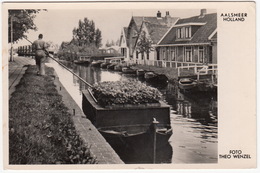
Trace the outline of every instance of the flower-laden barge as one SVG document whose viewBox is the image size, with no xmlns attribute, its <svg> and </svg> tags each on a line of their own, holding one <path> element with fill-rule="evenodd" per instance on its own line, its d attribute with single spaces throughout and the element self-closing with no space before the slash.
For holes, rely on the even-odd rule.
<svg viewBox="0 0 260 173">
<path fill-rule="evenodd" d="M 82 91 L 83 97 L 82 107 L 85 114 L 111 145 L 113 148 L 113 144 L 117 146 L 117 152 L 121 152 L 125 151 L 125 147 L 131 148 L 135 148 L 131 154 L 132 154 L 139 158 L 141 163 L 162 162 L 170 162 L 171 154 L 168 155 L 162 152 L 166 148 L 171 148 L 168 141 L 172 133 L 170 122 L 170 106 L 161 100 L 161 93 L 156 89 L 137 81 L 120 81 L 116 82 L 104 82 L 96 85 L 90 90 L 86 90 Z M 137 151 L 142 148 L 146 152 Z M 128 162 L 132 162 L 131 158 Z M 144 148 L 140 146 L 145 146 Z"/>
</svg>

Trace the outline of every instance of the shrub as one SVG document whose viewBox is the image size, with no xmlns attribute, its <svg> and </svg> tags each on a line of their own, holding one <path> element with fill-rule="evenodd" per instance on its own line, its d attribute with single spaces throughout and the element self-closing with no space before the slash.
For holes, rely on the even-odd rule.
<svg viewBox="0 0 260 173">
<path fill-rule="evenodd" d="M 132 104 L 136 105 L 140 104 L 149 103 L 158 103 L 162 96 L 162 95 L 158 89 L 148 86 L 141 82 L 136 80 L 129 80 L 127 81 L 105 82 L 95 84 L 93 87 L 92 91 L 94 96 L 97 100 L 100 105 L 103 106 L 117 105 Z"/>
</svg>

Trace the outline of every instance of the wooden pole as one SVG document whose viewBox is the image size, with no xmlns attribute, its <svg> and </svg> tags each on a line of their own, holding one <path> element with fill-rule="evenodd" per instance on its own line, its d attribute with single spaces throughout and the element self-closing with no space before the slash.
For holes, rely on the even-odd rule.
<svg viewBox="0 0 260 173">
<path fill-rule="evenodd" d="M 157 124 L 159 123 L 154 117 L 153 123 L 152 121 L 153 125 L 154 136 L 153 139 L 153 163 L 156 163 L 156 151 L 157 145 L 156 147 L 157 141 L 157 136 L 156 138 L 157 130 Z"/>
<path fill-rule="evenodd" d="M 82 78 L 68 68 L 63 64 L 54 58 L 49 55 L 47 56 L 49 57 L 55 61 L 63 67 L 70 72 L 75 76 L 78 78 L 84 83 L 88 86 L 92 88 L 93 86 L 87 82 Z"/>
</svg>

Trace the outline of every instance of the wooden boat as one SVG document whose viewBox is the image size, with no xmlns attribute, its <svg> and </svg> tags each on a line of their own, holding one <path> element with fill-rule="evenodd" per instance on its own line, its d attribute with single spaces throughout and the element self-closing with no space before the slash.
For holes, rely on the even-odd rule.
<svg viewBox="0 0 260 173">
<path fill-rule="evenodd" d="M 136 72 L 137 76 L 142 77 L 144 77 L 145 71 L 143 69 L 140 69 L 136 70 Z"/>
<path fill-rule="evenodd" d="M 179 88 L 182 90 L 188 90 L 195 89 L 197 86 L 197 81 L 193 80 L 195 79 L 187 78 L 183 78 L 179 80 Z"/>
<path fill-rule="evenodd" d="M 168 82 L 168 80 L 167 76 L 166 76 L 162 74 L 157 74 L 153 72 L 145 72 L 144 77 L 147 83 L 148 82 L 158 84 L 167 84 Z"/>
<path fill-rule="evenodd" d="M 100 67 L 101 63 L 103 63 L 103 61 L 99 60 L 97 61 L 93 61 L 91 64 L 91 66 L 96 67 Z"/>
<path fill-rule="evenodd" d="M 122 142 L 122 147 L 126 147 L 125 142 L 128 146 L 135 147 L 140 148 L 141 143 L 146 145 L 150 150 L 149 155 L 150 159 L 153 155 L 153 150 L 159 153 L 161 149 L 168 145 L 169 145 L 168 140 L 172 134 L 172 131 L 170 121 L 170 106 L 165 103 L 161 101 L 158 103 L 153 104 L 129 105 L 102 107 L 97 103 L 90 90 L 82 90 L 83 95 L 82 108 L 87 118 L 92 122 L 99 131 L 106 139 L 109 142 L 113 143 L 118 142 Z M 147 160 L 143 162 L 148 162 Z"/>
<path fill-rule="evenodd" d="M 107 68 L 107 69 L 114 70 L 114 67 L 118 64 L 116 63 L 112 63 L 108 65 Z"/>
<path fill-rule="evenodd" d="M 80 65 L 89 65 L 90 63 L 90 57 L 88 56 L 80 56 L 78 60 L 74 60 L 74 63 Z"/>
<path fill-rule="evenodd" d="M 90 61 L 84 61 L 74 60 L 74 63 L 80 65 L 89 65 L 90 63 Z"/>
<path fill-rule="evenodd" d="M 120 64 L 118 64 L 114 66 L 114 70 L 117 71 L 122 71 L 123 66 Z"/>
<path fill-rule="evenodd" d="M 100 67 L 103 68 L 108 68 L 106 67 L 112 63 L 106 62 L 102 62 L 104 63 L 101 63 Z"/>
<path fill-rule="evenodd" d="M 122 73 L 127 74 L 136 74 L 136 71 L 135 70 L 128 67 L 123 67 L 122 69 Z"/>
</svg>

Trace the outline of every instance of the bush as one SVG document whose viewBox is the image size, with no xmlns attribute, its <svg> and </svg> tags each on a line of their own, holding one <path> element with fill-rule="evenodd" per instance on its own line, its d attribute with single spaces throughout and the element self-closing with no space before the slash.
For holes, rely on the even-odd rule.
<svg viewBox="0 0 260 173">
<path fill-rule="evenodd" d="M 128 81 L 106 82 L 98 83 L 94 85 L 92 91 L 94 96 L 97 100 L 100 105 L 103 106 L 117 105 L 132 104 L 136 105 L 140 104 L 149 103 L 158 103 L 161 99 L 162 95 L 158 89 L 148 86 L 136 80 L 128 80 Z"/>
</svg>

